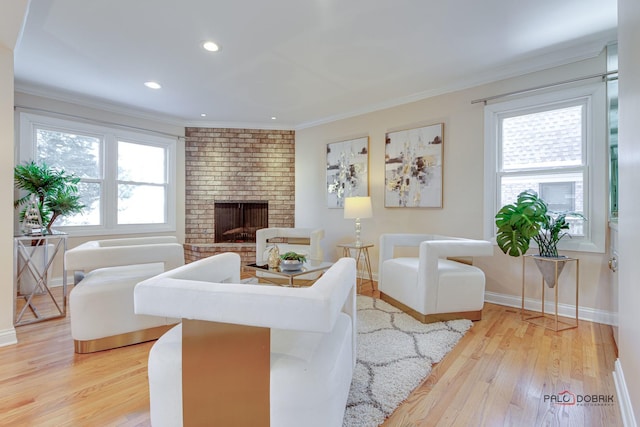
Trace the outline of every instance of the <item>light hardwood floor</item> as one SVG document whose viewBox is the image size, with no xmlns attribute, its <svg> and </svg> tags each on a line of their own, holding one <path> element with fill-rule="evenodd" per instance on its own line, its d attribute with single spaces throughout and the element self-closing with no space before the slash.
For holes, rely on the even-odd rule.
<svg viewBox="0 0 640 427">
<path fill-rule="evenodd" d="M 579 328 L 556 333 L 521 321 L 518 310 L 486 303 L 482 320 L 477 322 L 448 356 L 434 368 L 432 373 L 391 416 L 385 423 L 384 427 L 438 426 L 622 426 L 612 375 L 616 353 L 611 327 L 587 322 L 580 322 Z M 18 327 L 18 345 L 0 348 L 0 426 L 149 426 L 147 372 L 147 358 L 152 342 L 114 350 L 82 355 L 74 354 L 68 318 Z M 545 395 L 557 395 L 565 389 L 578 396 L 613 395 L 614 404 L 559 405 L 545 401 Z"/>
</svg>

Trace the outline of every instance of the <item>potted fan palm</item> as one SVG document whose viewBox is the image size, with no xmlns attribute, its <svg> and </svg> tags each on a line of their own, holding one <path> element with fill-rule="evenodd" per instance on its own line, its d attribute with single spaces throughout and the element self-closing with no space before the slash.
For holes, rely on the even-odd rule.
<svg viewBox="0 0 640 427">
<path fill-rule="evenodd" d="M 495 216 L 495 223 L 497 227 L 496 241 L 503 253 L 516 257 L 523 255 L 528 251 L 532 239 L 537 244 L 539 252 L 535 260 L 548 286 L 552 288 L 555 286 L 555 267 L 551 263 L 540 261 L 539 258 L 567 258 L 558 254 L 557 245 L 565 237 L 571 237 L 567 231 L 570 227 L 567 216 L 571 216 L 583 218 L 581 214 L 573 212 L 556 213 L 549 211 L 546 203 L 534 190 L 526 190 L 519 194 L 515 203 L 503 206 Z M 558 276 L 562 270 L 565 264 L 564 262 L 558 262 Z"/>
<path fill-rule="evenodd" d="M 20 221 L 23 222 L 28 211 L 29 205 L 35 201 L 40 219 L 45 230 L 50 232 L 53 224 L 60 216 L 70 215 L 82 212 L 85 206 L 80 201 L 80 197 L 78 193 L 78 185 L 80 178 L 61 170 L 50 167 L 44 163 L 38 164 L 32 161 L 14 167 L 14 182 L 17 189 L 27 192 L 13 202 L 15 208 L 21 207 Z"/>
<path fill-rule="evenodd" d="M 31 161 L 14 167 L 14 184 L 17 189 L 22 190 L 21 195 L 14 203 L 14 208 L 21 208 L 19 215 L 22 232 L 29 235 L 48 234 L 52 232 L 51 228 L 57 218 L 82 212 L 84 206 L 80 201 L 77 185 L 81 179 L 62 170 L 49 167 L 45 163 L 37 164 Z M 32 243 L 33 247 L 30 256 L 33 266 L 43 272 L 50 259 L 44 259 L 53 255 L 53 244 L 45 249 L 42 239 L 33 239 Z M 38 286 L 35 278 L 31 275 L 25 274 L 20 277 L 19 289 L 22 294 L 31 294 L 34 287 Z"/>
</svg>

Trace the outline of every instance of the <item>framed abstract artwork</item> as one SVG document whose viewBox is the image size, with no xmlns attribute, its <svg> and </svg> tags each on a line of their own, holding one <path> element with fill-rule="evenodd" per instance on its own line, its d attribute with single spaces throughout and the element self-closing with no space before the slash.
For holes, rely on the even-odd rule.
<svg viewBox="0 0 640 427">
<path fill-rule="evenodd" d="M 387 133 L 385 143 L 385 207 L 423 207 L 442 208 L 443 176 L 442 172 L 443 162 L 443 136 L 444 124 L 440 123 L 424 127 Z"/>
<path fill-rule="evenodd" d="M 368 136 L 345 141 L 331 143 L 327 144 L 326 156 L 327 200 L 328 208 L 343 208 L 345 198 L 355 196 L 368 196 L 368 162 L 369 140 Z"/>
</svg>

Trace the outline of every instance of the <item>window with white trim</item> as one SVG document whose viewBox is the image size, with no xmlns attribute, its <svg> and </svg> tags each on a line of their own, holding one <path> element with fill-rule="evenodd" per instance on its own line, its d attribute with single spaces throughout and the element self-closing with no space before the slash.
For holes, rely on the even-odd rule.
<svg viewBox="0 0 640 427">
<path fill-rule="evenodd" d="M 519 192 L 529 189 L 535 190 L 547 203 L 552 212 L 575 212 L 585 217 L 568 215 L 571 239 L 562 239 L 560 249 L 599 252 L 604 252 L 606 217 L 604 210 L 606 203 L 606 110 L 604 85 L 598 84 L 563 90 L 485 106 L 485 185 L 486 189 L 485 208 L 485 238 L 495 238 L 495 214 L 503 205 L 515 202 Z"/>
<path fill-rule="evenodd" d="M 59 218 L 54 227 L 74 235 L 119 234 L 150 232 L 175 231 L 175 172 L 176 140 L 165 137 L 26 113 L 20 113 L 20 162 L 34 161 L 67 171 L 81 178 L 79 189 L 85 209 L 81 214 Z"/>
</svg>

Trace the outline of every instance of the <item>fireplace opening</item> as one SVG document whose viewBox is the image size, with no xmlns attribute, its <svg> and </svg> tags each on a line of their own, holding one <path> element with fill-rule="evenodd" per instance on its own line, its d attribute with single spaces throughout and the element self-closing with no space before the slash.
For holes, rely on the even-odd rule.
<svg viewBox="0 0 640 427">
<path fill-rule="evenodd" d="M 221 202 L 214 202 L 214 239 L 216 243 L 231 242 L 256 242 L 256 230 L 268 227 L 268 201 L 223 201 Z"/>
</svg>

